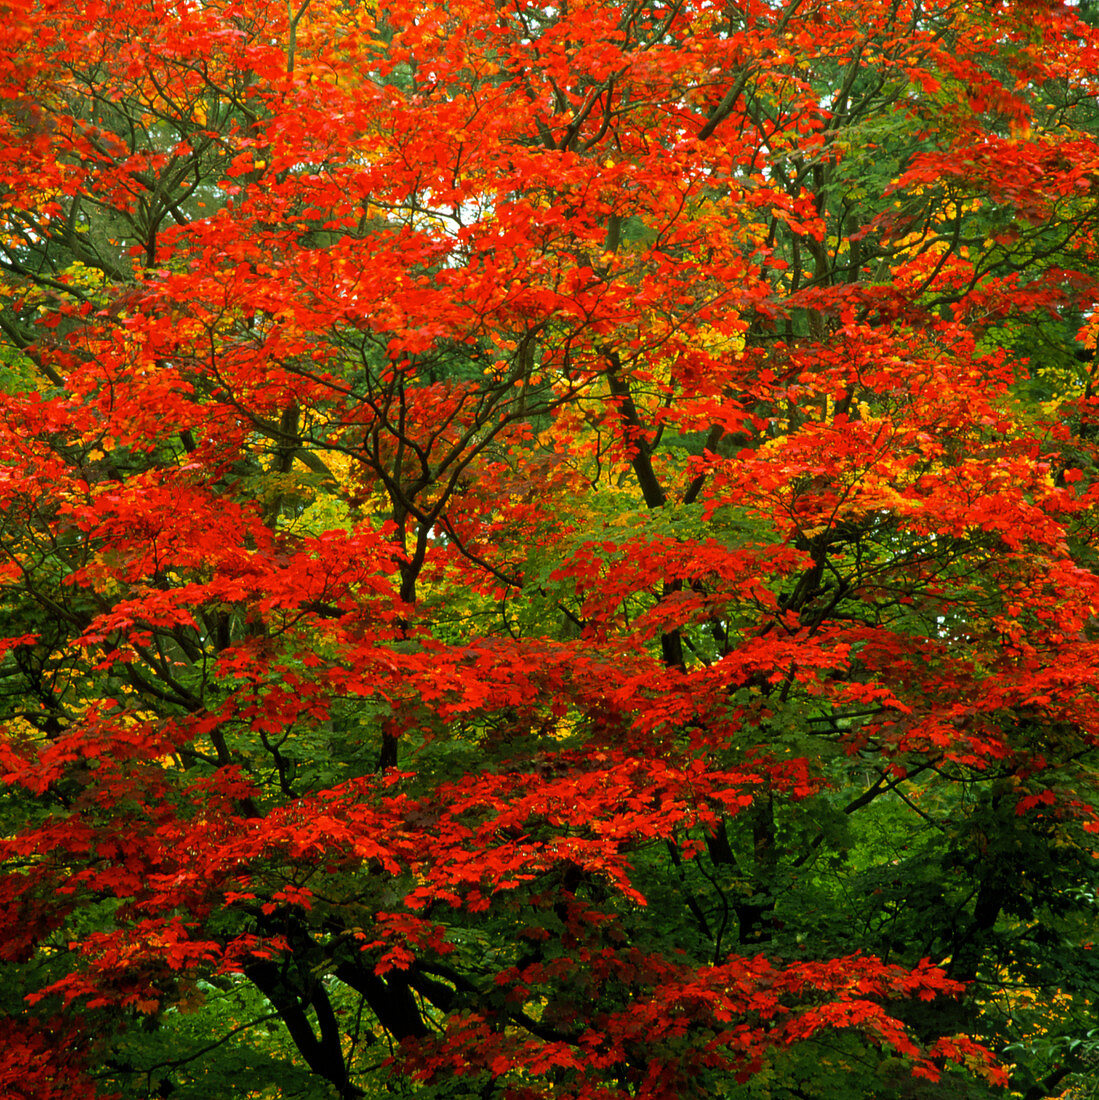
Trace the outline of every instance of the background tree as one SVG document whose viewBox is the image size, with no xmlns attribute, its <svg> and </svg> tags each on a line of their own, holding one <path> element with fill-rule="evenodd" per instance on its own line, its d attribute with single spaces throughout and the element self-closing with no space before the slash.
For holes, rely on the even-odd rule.
<svg viewBox="0 0 1099 1100">
<path fill-rule="evenodd" d="M 0 1083 L 33 1096 L 358 1096 L 401 1089 L 445 1096 L 989 1096 L 1001 1085 L 1031 1100 L 1082 1080 L 1095 1053 L 1095 604 L 1096 36 L 1073 5 L 866 2 L 478 4 L 44 4 L 7 0 L 0 68 L 0 321 L 6 374 L 0 422 L 2 551 L 0 1006 L 8 1036 Z"/>
</svg>

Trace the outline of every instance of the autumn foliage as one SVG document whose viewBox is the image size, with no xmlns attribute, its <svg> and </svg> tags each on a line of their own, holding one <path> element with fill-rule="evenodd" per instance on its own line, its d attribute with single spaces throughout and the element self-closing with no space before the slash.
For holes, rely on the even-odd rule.
<svg viewBox="0 0 1099 1100">
<path fill-rule="evenodd" d="M 1047 1097 L 1079 1084 L 1095 1066 L 1096 747 L 1099 734 L 1099 411 L 1094 356 L 1099 295 L 1099 39 L 1088 3 L 929 0 L 571 0 L 567 3 L 316 0 L 0 0 L 0 1094 L 29 1097 L 446 1097 Z"/>
</svg>

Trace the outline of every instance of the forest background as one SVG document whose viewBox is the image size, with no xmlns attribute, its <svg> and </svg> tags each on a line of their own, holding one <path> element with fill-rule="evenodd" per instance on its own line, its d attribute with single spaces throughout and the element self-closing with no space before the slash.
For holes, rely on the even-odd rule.
<svg viewBox="0 0 1099 1100">
<path fill-rule="evenodd" d="M 970 0 L 450 0 L 0 1 L 0 1093 L 28 1098 L 437 1097 L 1094 1098 L 1099 1071 L 1096 905 L 1099 468 L 1095 365 L 1099 200 L 1099 14 L 1091 3 Z"/>
</svg>

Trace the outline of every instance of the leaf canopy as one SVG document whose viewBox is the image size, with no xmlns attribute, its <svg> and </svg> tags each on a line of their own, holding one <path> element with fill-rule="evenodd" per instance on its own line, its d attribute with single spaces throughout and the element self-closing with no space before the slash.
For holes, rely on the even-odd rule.
<svg viewBox="0 0 1099 1100">
<path fill-rule="evenodd" d="M 456 1097 L 953 1097 L 1079 1095 L 1094 1062 L 1097 682 L 1096 226 L 1099 221 L 1099 42 L 1089 4 L 755 0 L 337 3 L 0 0 L 0 950 L 3 1090 L 28 1097 L 359 1097 L 391 1092 Z"/>
</svg>

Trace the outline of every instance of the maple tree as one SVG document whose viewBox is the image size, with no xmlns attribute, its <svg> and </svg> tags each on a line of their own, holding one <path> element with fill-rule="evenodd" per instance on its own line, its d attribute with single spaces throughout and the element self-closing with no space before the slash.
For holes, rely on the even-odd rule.
<svg viewBox="0 0 1099 1100">
<path fill-rule="evenodd" d="M 469 1095 L 611 1097 L 1046 1096 L 1077 1081 L 1095 1055 L 1096 744 L 1097 286 L 1099 39 L 1085 4 L 876 0 L 389 4 L 0 0 L 0 357 L 0 651 L 0 1009 L 4 1092 L 32 1097 Z"/>
</svg>

